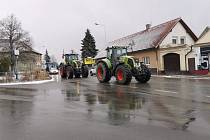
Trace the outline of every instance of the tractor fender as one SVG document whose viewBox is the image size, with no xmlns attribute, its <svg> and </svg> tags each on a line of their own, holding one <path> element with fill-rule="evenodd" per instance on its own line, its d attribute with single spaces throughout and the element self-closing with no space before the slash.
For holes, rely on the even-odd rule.
<svg viewBox="0 0 210 140">
<path fill-rule="evenodd" d="M 97 62 L 98 65 L 100 62 L 104 63 L 110 70 L 112 68 L 112 64 L 111 64 L 110 60 L 106 59 L 102 59 L 98 61 Z"/>
</svg>

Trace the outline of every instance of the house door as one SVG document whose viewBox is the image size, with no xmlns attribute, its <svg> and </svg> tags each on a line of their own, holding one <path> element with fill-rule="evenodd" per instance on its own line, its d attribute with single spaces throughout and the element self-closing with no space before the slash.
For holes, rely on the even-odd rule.
<svg viewBox="0 0 210 140">
<path fill-rule="evenodd" d="M 189 72 L 192 73 L 195 69 L 195 58 L 188 58 L 188 64 Z"/>
<path fill-rule="evenodd" d="M 168 54 L 167 54 L 163 56 L 164 58 L 164 67 L 165 73 L 172 74 L 178 74 L 180 71 L 180 55 L 175 53 L 170 53 Z"/>
</svg>

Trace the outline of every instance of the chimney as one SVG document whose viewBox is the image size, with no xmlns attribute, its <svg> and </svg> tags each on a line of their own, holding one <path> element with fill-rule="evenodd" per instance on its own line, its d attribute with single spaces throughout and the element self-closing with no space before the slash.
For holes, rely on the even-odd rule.
<svg viewBox="0 0 210 140">
<path fill-rule="evenodd" d="M 151 24 L 146 24 L 146 30 L 149 30 L 151 28 Z"/>
</svg>

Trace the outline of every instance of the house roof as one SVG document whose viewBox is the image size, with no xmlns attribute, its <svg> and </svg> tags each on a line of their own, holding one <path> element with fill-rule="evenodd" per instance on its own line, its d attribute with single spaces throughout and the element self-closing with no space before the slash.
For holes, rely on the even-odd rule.
<svg viewBox="0 0 210 140">
<path fill-rule="evenodd" d="M 21 53 L 34 53 L 40 55 L 42 55 L 42 53 L 39 53 L 39 52 L 35 50 L 30 50 L 32 51 L 21 51 Z M 7 50 L 1 49 L 1 46 L 0 48 L 0 53 L 3 53 L 1 54 L 5 53 L 9 53 L 9 51 Z"/>
<path fill-rule="evenodd" d="M 37 51 L 33 49 L 30 51 L 23 51 L 23 53 L 34 53 L 40 55 L 42 55 L 42 53 L 40 53 Z"/>
<path fill-rule="evenodd" d="M 210 29 L 210 26 L 207 26 L 203 32 L 201 34 L 198 39 L 202 38 Z"/>
<path fill-rule="evenodd" d="M 10 51 L 9 48 L 9 44 L 8 39 L 0 39 L 0 52 L 3 53 L 8 53 Z M 28 52 L 32 52 L 39 55 L 43 55 L 42 54 L 32 48 L 28 49 L 30 48 L 28 48 L 21 51 L 27 53 Z"/>
<path fill-rule="evenodd" d="M 199 38 L 195 44 L 195 46 L 204 46 L 208 45 L 209 47 L 210 43 L 210 28 L 208 25 L 204 30 L 199 37 Z"/>
<path fill-rule="evenodd" d="M 106 57 L 107 53 L 106 49 L 105 48 L 100 50 L 99 49 L 98 53 L 95 58 L 98 59 L 100 59 Z"/>
<path fill-rule="evenodd" d="M 172 20 L 161 24 L 150 28 L 133 34 L 127 36 L 113 41 L 109 43 L 109 46 L 130 46 L 132 47 L 132 51 L 144 50 L 146 49 L 157 48 L 161 43 L 164 39 L 171 31 L 176 25 L 176 24 L 180 22 L 183 26 L 187 32 L 192 37 L 194 41 L 197 41 L 197 37 L 196 36 L 183 20 L 181 18 L 177 18 L 177 19 Z"/>
</svg>

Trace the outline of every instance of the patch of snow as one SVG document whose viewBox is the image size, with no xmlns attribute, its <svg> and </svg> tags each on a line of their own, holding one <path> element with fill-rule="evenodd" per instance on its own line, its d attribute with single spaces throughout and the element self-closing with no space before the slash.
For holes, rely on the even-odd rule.
<svg viewBox="0 0 210 140">
<path fill-rule="evenodd" d="M 33 85 L 46 83 L 51 82 L 56 80 L 53 78 L 49 80 L 32 81 L 22 82 L 6 83 L 0 83 L 0 86 L 5 86 L 18 85 L 31 85 L 35 84 Z"/>
</svg>

